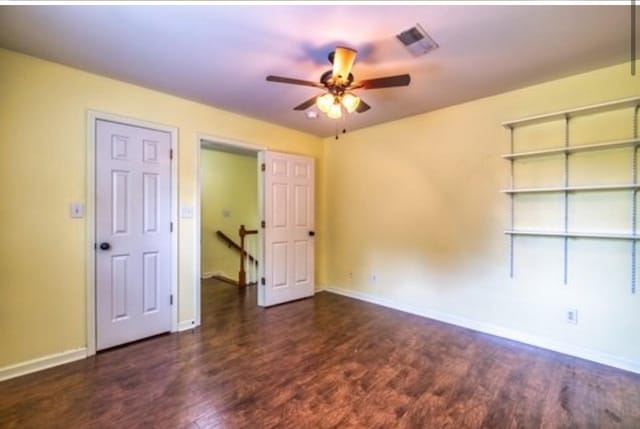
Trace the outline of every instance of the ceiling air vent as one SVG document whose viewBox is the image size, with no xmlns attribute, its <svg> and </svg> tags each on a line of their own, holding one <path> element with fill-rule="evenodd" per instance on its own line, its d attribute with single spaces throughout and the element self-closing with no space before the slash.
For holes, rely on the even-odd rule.
<svg viewBox="0 0 640 429">
<path fill-rule="evenodd" d="M 418 23 L 414 27 L 402 32 L 396 36 L 400 42 L 402 42 L 412 55 L 417 56 L 423 55 L 439 47 L 439 46 Z"/>
</svg>

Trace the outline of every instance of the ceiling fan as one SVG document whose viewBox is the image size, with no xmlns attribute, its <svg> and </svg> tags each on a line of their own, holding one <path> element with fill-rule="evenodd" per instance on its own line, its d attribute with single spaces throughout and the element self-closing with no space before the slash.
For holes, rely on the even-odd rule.
<svg viewBox="0 0 640 429">
<path fill-rule="evenodd" d="M 351 71 L 358 51 L 345 47 L 339 46 L 327 56 L 333 66 L 332 70 L 327 71 L 321 75 L 319 82 L 309 81 L 285 77 L 270 75 L 266 77 L 266 81 L 306 86 L 322 89 L 326 91 L 315 96 L 295 107 L 294 110 L 303 111 L 315 105 L 330 118 L 335 119 L 341 118 L 344 110 L 349 113 L 355 112 L 362 113 L 372 108 L 351 91 L 362 89 L 364 90 L 404 86 L 408 86 L 410 82 L 410 75 L 406 74 L 354 81 L 354 77 Z"/>
</svg>

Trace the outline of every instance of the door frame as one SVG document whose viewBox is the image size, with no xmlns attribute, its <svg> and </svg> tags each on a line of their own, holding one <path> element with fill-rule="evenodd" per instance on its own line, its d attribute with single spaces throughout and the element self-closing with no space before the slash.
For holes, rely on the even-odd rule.
<svg viewBox="0 0 640 429">
<path fill-rule="evenodd" d="M 209 134 L 198 133 L 194 142 L 196 157 L 196 204 L 194 210 L 194 280 L 193 286 L 194 296 L 195 326 L 199 326 L 201 322 L 201 283 L 202 279 L 201 264 L 201 222 L 202 176 L 201 151 L 203 147 L 210 146 L 214 151 L 217 147 L 221 149 L 227 148 L 234 151 L 252 152 L 256 154 L 258 168 L 263 159 L 264 153 L 269 149 L 265 146 L 252 143 Z M 260 218 L 264 219 L 264 181 L 262 175 L 258 174 L 258 213 Z M 258 227 L 258 261 L 264 261 L 264 235 L 262 228 Z M 261 295 L 264 287 L 258 281 L 258 305 L 262 305 Z M 264 277 L 264 264 L 259 264 L 259 277 Z"/>
<path fill-rule="evenodd" d="M 141 128 L 145 128 L 165 132 L 170 135 L 170 146 L 173 153 L 171 164 L 171 212 L 170 217 L 174 227 L 171 237 L 171 292 L 174 297 L 174 304 L 172 308 L 172 324 L 171 332 L 176 332 L 178 328 L 178 310 L 180 301 L 178 291 L 178 237 L 179 233 L 178 212 L 178 163 L 179 157 L 178 144 L 178 128 L 130 117 L 94 110 L 87 110 L 86 117 L 86 208 L 85 212 L 86 222 L 86 326 L 87 356 L 95 355 L 96 351 L 96 266 L 95 237 L 96 215 L 95 211 L 96 203 L 96 128 L 98 119 Z"/>
</svg>

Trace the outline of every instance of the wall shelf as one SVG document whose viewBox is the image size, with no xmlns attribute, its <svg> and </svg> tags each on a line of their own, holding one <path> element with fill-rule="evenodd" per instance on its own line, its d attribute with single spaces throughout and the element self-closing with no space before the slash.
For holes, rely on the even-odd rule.
<svg viewBox="0 0 640 429">
<path fill-rule="evenodd" d="M 509 265 L 510 276 L 514 277 L 514 239 L 519 236 L 540 237 L 554 237 L 562 239 L 563 250 L 564 284 L 568 283 L 568 259 L 569 239 L 579 238 L 615 240 L 625 240 L 630 242 L 631 266 L 631 293 L 635 293 L 637 278 L 636 272 L 637 254 L 636 243 L 640 238 L 637 228 L 637 196 L 640 185 L 638 178 L 638 151 L 640 147 L 640 139 L 638 135 L 638 113 L 640 109 L 640 96 L 628 98 L 580 107 L 557 112 L 542 114 L 505 122 L 501 124 L 510 131 L 510 153 L 503 155 L 502 158 L 510 162 L 510 187 L 499 191 L 510 197 L 510 228 L 504 231 L 510 242 Z M 592 192 L 595 191 L 607 192 L 620 191 L 631 191 L 630 233 L 575 232 L 569 231 L 569 194 L 573 192 Z M 569 184 L 569 155 L 580 152 L 609 150 L 626 147 L 633 148 L 630 161 L 631 183 L 615 184 L 586 185 L 574 186 Z M 570 141 L 570 124 L 572 118 L 612 111 L 622 109 L 632 109 L 632 137 L 624 139 L 604 141 L 571 146 Z M 564 223 L 562 231 L 534 230 L 522 230 L 514 227 L 516 194 L 541 194 L 543 193 L 562 193 L 564 198 L 563 213 Z M 548 156 L 550 155 L 562 155 L 564 160 L 563 184 L 559 186 L 522 188 L 515 187 L 514 166 L 519 159 Z M 552 148 L 520 152 L 514 152 L 514 132 L 516 128 L 556 120 L 564 120 L 564 146 Z"/>
<path fill-rule="evenodd" d="M 506 230 L 503 232 L 507 235 L 524 236 L 553 237 L 570 238 L 608 239 L 625 240 L 639 240 L 640 236 L 631 234 L 609 233 L 576 232 L 551 231 L 533 230 Z"/>
<path fill-rule="evenodd" d="M 525 188 L 505 189 L 499 192 L 507 194 L 530 193 L 544 193 L 567 192 L 599 191 L 633 190 L 640 189 L 640 184 L 632 184 L 595 185 L 575 186 L 542 187 L 536 188 Z"/>
<path fill-rule="evenodd" d="M 574 117 L 592 114 L 603 113 L 608 111 L 617 110 L 625 108 L 637 107 L 640 103 L 640 96 L 611 101 L 597 104 L 589 105 L 571 109 L 527 117 L 502 123 L 503 127 L 510 128 L 561 119 L 569 119 Z"/>
<path fill-rule="evenodd" d="M 537 157 L 556 154 L 569 154 L 578 152 L 604 150 L 628 147 L 632 147 L 640 145 L 640 139 L 635 138 L 633 139 L 617 140 L 591 144 L 586 144 L 569 147 L 551 148 L 549 149 L 501 155 L 505 159 L 513 159 Z"/>
</svg>

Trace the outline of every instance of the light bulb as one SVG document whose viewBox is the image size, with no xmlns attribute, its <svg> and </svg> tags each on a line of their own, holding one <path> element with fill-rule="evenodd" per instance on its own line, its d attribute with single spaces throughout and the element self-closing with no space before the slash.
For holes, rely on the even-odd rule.
<svg viewBox="0 0 640 429">
<path fill-rule="evenodd" d="M 326 114 L 329 118 L 333 119 L 337 119 L 341 118 L 342 114 L 342 105 L 338 102 L 331 105 L 331 106 Z"/>
<path fill-rule="evenodd" d="M 323 112 L 323 113 L 327 113 L 335 101 L 334 99 L 334 95 L 330 93 L 327 93 L 323 95 L 316 98 L 316 104 L 319 110 Z"/>
<path fill-rule="evenodd" d="M 358 106 L 360 102 L 360 98 L 355 95 L 350 93 L 345 93 L 341 101 L 347 112 L 351 113 L 355 111 Z"/>
</svg>

